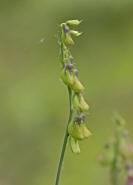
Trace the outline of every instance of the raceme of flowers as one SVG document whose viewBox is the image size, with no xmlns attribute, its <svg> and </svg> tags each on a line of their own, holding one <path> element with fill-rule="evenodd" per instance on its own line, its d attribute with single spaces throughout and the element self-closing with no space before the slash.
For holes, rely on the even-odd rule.
<svg viewBox="0 0 133 185">
<path fill-rule="evenodd" d="M 76 153 L 80 153 L 79 140 L 83 140 L 89 137 L 91 134 L 86 125 L 85 116 L 86 118 L 86 112 L 88 111 L 89 107 L 84 98 L 84 91 L 85 89 L 82 83 L 80 82 L 78 72 L 73 61 L 74 60 L 70 50 L 70 46 L 73 46 L 75 43 L 72 37 L 79 37 L 82 33 L 79 32 L 74 30 L 73 29 L 74 26 L 77 26 L 82 22 L 78 20 L 70 20 L 60 25 L 61 29 L 60 50 L 60 61 L 62 70 L 61 74 L 61 78 L 64 83 L 67 87 L 71 89 L 73 98 L 73 102 L 72 103 L 74 115 L 72 120 L 68 126 L 69 141 L 72 152 Z"/>
</svg>

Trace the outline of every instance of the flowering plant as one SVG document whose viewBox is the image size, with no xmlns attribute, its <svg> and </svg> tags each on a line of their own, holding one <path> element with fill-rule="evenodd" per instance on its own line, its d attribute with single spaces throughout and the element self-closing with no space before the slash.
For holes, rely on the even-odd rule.
<svg viewBox="0 0 133 185">
<path fill-rule="evenodd" d="M 69 139 L 70 146 L 73 153 L 78 154 L 80 153 L 79 141 L 83 140 L 89 137 L 91 134 L 86 125 L 85 116 L 86 118 L 86 112 L 88 111 L 89 107 L 85 100 L 83 95 L 84 91 L 84 87 L 80 81 L 78 75 L 78 71 L 75 66 L 73 62 L 73 57 L 70 50 L 70 46 L 72 46 L 75 44 L 73 39 L 72 36 L 74 37 L 78 37 L 82 34 L 81 33 L 72 29 L 70 29 L 74 26 L 77 26 L 82 22 L 78 20 L 70 20 L 60 25 L 61 30 L 60 37 L 60 53 L 59 57 L 61 66 L 61 78 L 63 82 L 67 87 L 69 95 L 70 111 L 68 122 L 66 128 L 66 130 L 60 158 L 59 163 L 55 185 L 58 185 L 59 183 L 60 174 L 63 160 L 68 139 Z"/>
</svg>

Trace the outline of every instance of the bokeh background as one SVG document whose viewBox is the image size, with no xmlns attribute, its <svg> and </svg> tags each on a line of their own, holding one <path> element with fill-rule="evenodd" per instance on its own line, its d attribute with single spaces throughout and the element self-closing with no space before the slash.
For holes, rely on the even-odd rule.
<svg viewBox="0 0 133 185">
<path fill-rule="evenodd" d="M 68 117 L 68 96 L 66 88 L 59 79 L 60 75 L 60 68 L 58 60 L 59 47 L 57 42 L 58 36 L 59 24 L 70 19 L 76 19 L 83 20 L 82 24 L 77 28 L 85 33 L 80 38 L 76 39 L 76 45 L 72 49 L 74 59 L 80 72 L 80 78 L 86 87 L 85 96 L 90 106 L 90 112 L 87 118 L 87 125 L 93 133 L 93 136 L 84 142 L 81 142 L 81 154 L 77 156 L 71 153 L 70 148 L 67 147 L 61 180 L 61 185 L 97 185 L 105 185 L 109 184 L 108 177 L 108 170 L 102 168 L 98 163 L 98 156 L 102 150 L 103 143 L 109 135 L 113 134 L 113 113 L 117 111 L 127 120 L 127 127 L 132 134 L 133 128 L 132 124 L 133 120 L 133 43 L 133 0 L 69 0 L 65 1 L 61 0 L 9 0 L 1 0 L 0 3 L 0 185 L 54 185 L 58 161 L 65 129 L 66 122 Z"/>
</svg>

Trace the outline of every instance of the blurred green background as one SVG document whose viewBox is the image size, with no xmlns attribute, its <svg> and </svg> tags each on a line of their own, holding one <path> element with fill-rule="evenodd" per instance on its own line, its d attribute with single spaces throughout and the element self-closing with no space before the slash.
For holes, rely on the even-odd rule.
<svg viewBox="0 0 133 185">
<path fill-rule="evenodd" d="M 0 106 L 0 185 L 54 185 L 58 161 L 68 115 L 68 96 L 66 88 L 60 81 L 60 68 L 58 60 L 59 47 L 57 43 L 58 37 L 59 24 L 70 19 L 82 19 L 83 23 L 77 28 L 85 33 L 80 38 L 76 39 L 76 45 L 72 49 L 74 59 L 80 72 L 80 78 L 86 87 L 85 96 L 90 106 L 90 113 L 87 118 L 87 125 L 93 133 L 93 136 L 84 142 L 81 142 L 81 154 L 77 156 L 71 153 L 69 147 L 67 147 L 60 184 L 63 185 L 105 185 L 109 184 L 108 179 L 108 171 L 99 166 L 97 158 L 102 149 L 103 143 L 106 138 L 113 133 L 113 112 L 118 111 L 127 121 L 127 126 L 133 133 L 133 128 L 132 124 L 133 118 L 133 52 L 133 0 L 70 0 L 65 1 L 57 0 L 51 1 L 45 0 L 5 0 L 0 2 Z"/>
</svg>

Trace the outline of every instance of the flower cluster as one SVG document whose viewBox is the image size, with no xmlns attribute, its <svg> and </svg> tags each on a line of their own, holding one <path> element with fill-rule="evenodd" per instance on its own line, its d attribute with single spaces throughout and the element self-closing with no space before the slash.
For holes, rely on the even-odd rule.
<svg viewBox="0 0 133 185">
<path fill-rule="evenodd" d="M 103 153 L 99 156 L 99 160 L 102 166 L 108 166 L 110 169 L 112 184 L 118 184 L 120 183 L 115 183 L 116 181 L 118 182 L 119 180 L 120 175 L 125 174 L 126 174 L 127 180 L 126 185 L 133 185 L 133 144 L 131 141 L 130 136 L 128 130 L 125 129 L 125 122 L 121 117 L 117 117 L 115 121 L 115 133 L 114 137 L 110 138 L 110 140 L 105 143 Z"/>
<path fill-rule="evenodd" d="M 85 88 L 84 87 L 80 81 L 78 77 L 78 71 L 75 66 L 73 61 L 73 57 L 70 51 L 70 46 L 72 46 L 75 44 L 73 39 L 72 36 L 77 37 L 81 35 L 81 33 L 77 31 L 70 29 L 74 26 L 75 26 L 79 25 L 81 21 L 77 20 L 70 20 L 66 22 L 61 24 L 61 33 L 60 48 L 61 46 L 60 55 L 60 59 L 62 70 L 61 74 L 61 78 L 64 83 L 67 87 L 71 89 L 72 95 L 72 100 L 73 111 L 74 115 L 72 120 L 68 126 L 68 130 L 70 145 L 73 153 L 80 153 L 80 150 L 78 141 L 81 140 L 88 138 L 91 134 L 91 133 L 86 126 L 85 119 L 85 112 L 87 112 L 89 108 L 89 107 L 84 98 L 83 93 Z"/>
</svg>

